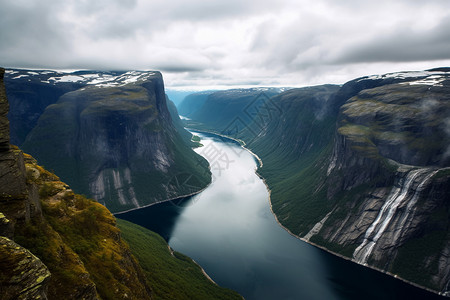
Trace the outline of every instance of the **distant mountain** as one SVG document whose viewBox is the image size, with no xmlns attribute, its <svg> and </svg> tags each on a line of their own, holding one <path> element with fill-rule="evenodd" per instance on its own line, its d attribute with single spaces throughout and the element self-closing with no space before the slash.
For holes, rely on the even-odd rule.
<svg viewBox="0 0 450 300">
<path fill-rule="evenodd" d="M 351 81 L 342 86 L 321 86 L 290 90 L 261 102 L 253 108 L 254 114 L 249 113 L 248 104 L 241 102 L 240 108 L 232 97 L 228 102 L 235 104 L 233 112 L 244 112 L 242 119 L 226 112 L 226 98 L 209 102 L 208 108 L 193 112 L 187 124 L 195 128 L 208 130 L 242 139 L 262 160 L 263 166 L 258 170 L 270 188 L 272 208 L 279 222 L 294 234 L 309 242 L 365 265 L 370 266 L 441 293 L 449 293 L 450 271 L 450 214 L 450 159 L 450 95 L 450 74 L 446 68 L 420 72 L 403 72 L 359 78 Z"/>
<path fill-rule="evenodd" d="M 19 142 L 26 137 L 20 147 L 31 154 L 42 164 L 58 173 L 61 178 L 79 192 L 96 199 L 115 213 L 194 193 L 204 188 L 210 182 L 210 174 L 206 160 L 191 150 L 190 134 L 180 126 L 175 126 L 167 106 L 163 80 L 160 72 L 106 72 L 82 71 L 71 73 L 48 71 L 7 70 L 5 84 L 8 95 L 11 99 L 11 133 Z"/>
<path fill-rule="evenodd" d="M 254 113 L 253 109 L 263 101 L 288 89 L 289 88 L 251 88 L 247 89 L 233 89 L 221 91 L 206 91 L 195 93 L 186 97 L 178 107 L 180 115 L 199 123 L 198 126 L 202 126 L 206 129 L 217 130 L 221 131 L 229 125 L 229 120 L 235 118 L 239 118 L 241 122 L 246 122 L 250 121 Z"/>
<path fill-rule="evenodd" d="M 185 96 L 185 97 L 178 105 L 178 109 L 181 116 L 186 117 L 190 117 L 192 113 L 194 113 L 198 112 L 210 95 L 216 92 L 217 91 L 204 91 L 200 92 L 192 93 L 190 94 Z"/>
<path fill-rule="evenodd" d="M 116 224 L 116 219 L 103 205 L 76 193 L 55 175 L 36 163 L 36 159 L 9 144 L 8 103 L 3 83 L 4 70 L 0 67 L 0 267 L 0 294 L 2 300 L 29 299 L 176 299 L 184 298 L 209 299 L 242 299 L 239 295 L 231 290 L 219 287 L 203 274 L 202 270 L 194 261 L 178 252 L 173 251 L 160 236 L 136 225 L 118 220 L 120 231 Z"/>
<path fill-rule="evenodd" d="M 193 93 L 193 91 L 176 90 L 170 89 L 166 89 L 166 93 L 171 101 L 177 106 L 183 101 L 185 97 Z"/>
</svg>

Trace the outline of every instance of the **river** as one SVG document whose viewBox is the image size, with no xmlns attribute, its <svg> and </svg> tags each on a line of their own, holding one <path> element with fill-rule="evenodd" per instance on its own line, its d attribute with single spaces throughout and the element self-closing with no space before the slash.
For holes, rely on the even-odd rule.
<svg viewBox="0 0 450 300">
<path fill-rule="evenodd" d="M 258 162 L 254 156 L 234 142 L 211 135 L 197 133 L 202 139 L 203 147 L 195 150 L 210 162 L 213 178 L 211 185 L 198 195 L 177 201 L 168 202 L 118 215 L 118 217 L 125 219 L 157 232 L 164 237 L 172 248 L 189 256 L 201 265 L 214 281 L 220 285 L 235 290 L 249 300 L 280 299 L 321 299 L 441 299 L 443 298 L 414 287 L 392 277 L 337 257 L 302 241 L 292 236 L 278 225 L 270 209 L 269 194 L 264 183 L 254 172 Z"/>
</svg>

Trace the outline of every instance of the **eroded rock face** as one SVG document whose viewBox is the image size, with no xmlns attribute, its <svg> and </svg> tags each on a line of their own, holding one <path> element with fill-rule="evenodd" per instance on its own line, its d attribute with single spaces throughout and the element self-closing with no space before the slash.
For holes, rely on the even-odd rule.
<svg viewBox="0 0 450 300">
<path fill-rule="evenodd" d="M 11 240 L 14 236 L 14 230 L 17 222 L 24 223 L 29 222 L 32 215 L 34 216 L 35 210 L 31 208 L 29 188 L 26 181 L 26 175 L 24 162 L 22 153 L 19 150 L 10 148 L 9 139 L 9 123 L 7 117 L 9 107 L 4 88 L 3 81 L 4 69 L 0 69 L 0 271 L 0 293 L 3 299 L 47 299 L 46 295 L 50 274 L 46 266 L 36 257 L 26 249 Z"/>
<path fill-rule="evenodd" d="M 450 165 L 448 148 L 450 137 L 448 130 L 450 74 L 439 72 L 425 72 L 418 74 L 391 74 L 360 79 L 349 84 L 359 85 L 364 82 L 375 81 L 368 89 L 356 90 L 341 107 L 333 149 L 324 166 L 327 170 L 326 187 L 328 200 L 338 201 L 318 232 L 312 225 L 310 231 L 305 235 L 309 240 L 333 249 L 361 264 L 372 266 L 443 293 L 447 292 L 450 279 L 447 268 L 450 236 L 447 231 L 449 224 L 449 205 Z"/>
<path fill-rule="evenodd" d="M 115 225 L 115 219 L 105 207 L 96 202 L 76 194 L 56 176 L 38 165 L 36 160 L 20 151 L 16 146 L 0 148 L 0 294 L 2 299 L 86 299 L 93 300 L 101 298 L 122 299 L 151 299 L 151 290 L 147 284 L 141 268 L 120 236 L 120 231 Z M 5 124 L 6 113 L 1 112 L 0 121 Z M 8 126 L 2 128 L 2 134 L 8 135 Z M 6 103 L 3 107 L 7 107 L 7 98 L 0 99 Z M 0 90 L 4 83 L 0 81 Z"/>
<path fill-rule="evenodd" d="M 56 88 L 66 81 L 73 80 L 73 89 L 59 96 L 58 101 L 45 108 L 37 123 L 28 135 L 21 148 L 35 157 L 39 162 L 55 172 L 75 190 L 90 197 L 94 198 L 114 212 L 118 212 L 185 195 L 200 190 L 209 183 L 210 177 L 206 161 L 190 148 L 190 135 L 181 127 L 174 126 L 167 106 L 162 75 L 158 72 L 90 72 L 79 72 L 71 74 L 9 70 L 9 82 L 14 90 L 13 94 L 17 103 L 27 103 L 27 99 L 22 99 L 18 90 L 20 81 L 26 78 L 40 86 L 45 86 L 47 92 L 54 86 L 56 96 L 62 91 Z M 188 190 L 172 184 L 174 177 L 183 172 L 190 172 L 196 180 L 196 190 Z M 19 124 L 14 123 L 14 131 L 18 132 Z M 31 126 L 28 120 L 19 120 Z"/>
<path fill-rule="evenodd" d="M 7 116 L 9 106 L 2 79 L 3 79 L 4 69 L 0 69 L 0 180 L 0 212 L 6 216 L 13 227 L 16 222 L 28 222 L 32 216 L 39 213 L 39 204 L 33 192 L 33 188 L 27 184 L 25 166 L 22 152 L 16 148 L 11 148 L 9 144 L 9 124 Z"/>
<path fill-rule="evenodd" d="M 26 249 L 17 244 L 13 241 L 5 237 L 0 237 L 0 293 L 5 300 L 14 299 L 47 299 L 47 291 L 49 280 L 51 275 L 47 267 L 36 257 Z"/>
</svg>

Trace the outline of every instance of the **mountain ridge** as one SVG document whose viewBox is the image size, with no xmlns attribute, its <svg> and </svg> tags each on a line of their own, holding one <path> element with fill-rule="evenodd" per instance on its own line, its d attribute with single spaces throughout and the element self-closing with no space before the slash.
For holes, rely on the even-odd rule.
<svg viewBox="0 0 450 300">
<path fill-rule="evenodd" d="M 302 89 L 292 90 L 271 98 L 257 109 L 258 113 L 254 119 L 235 131 L 223 131 L 234 120 L 230 117 L 216 132 L 242 139 L 265 163 L 258 171 L 270 188 L 272 209 L 281 225 L 297 236 L 361 264 L 365 264 L 441 294 L 447 295 L 448 277 L 446 257 L 449 239 L 446 195 L 450 193 L 447 187 L 450 180 L 446 153 L 449 142 L 446 119 L 450 115 L 447 97 L 449 84 L 448 73 L 439 71 L 403 72 L 361 77 L 327 93 L 327 99 L 313 96 L 318 90 L 302 93 Z M 194 118 L 185 122 L 189 127 L 202 129 L 209 126 Z M 211 109 L 209 119 L 213 118 L 221 109 Z M 328 109 L 318 115 L 325 104 Z M 235 110 L 239 113 L 246 107 L 242 106 Z M 428 249 L 423 249 L 422 244 L 430 245 Z M 405 164 L 418 164 L 414 168 Z"/>
<path fill-rule="evenodd" d="M 17 135 L 20 128 L 31 128 L 21 146 L 25 151 L 33 155 L 42 164 L 58 173 L 60 177 L 78 191 L 101 202 L 114 212 L 121 212 L 201 191 L 212 179 L 205 159 L 194 152 L 190 147 L 196 144 L 190 141 L 191 134 L 187 132 L 173 119 L 168 107 L 161 73 L 156 71 L 102 72 L 82 71 L 70 73 L 50 71 L 8 70 L 6 83 L 7 91 L 12 100 L 10 114 L 13 118 L 11 122 L 13 136 Z M 30 85 L 31 92 L 40 95 L 40 90 L 46 90 L 45 95 L 54 93 L 50 105 L 47 101 L 41 105 L 39 111 L 33 104 L 35 98 L 22 93 L 21 87 Z M 190 185 L 176 185 L 174 178 L 186 173 L 192 174 Z"/>
<path fill-rule="evenodd" d="M 189 258 L 179 253 L 174 255 L 162 238 L 156 234 L 132 224 L 127 225 L 120 221 L 123 232 L 117 227 L 116 219 L 107 208 L 97 202 L 76 193 L 57 176 L 41 167 L 33 157 L 10 145 L 7 115 L 8 103 L 2 80 L 4 71 L 0 68 L 0 133 L 1 140 L 0 161 L 0 293 L 5 300 L 22 299 L 160 299 L 182 296 L 178 299 L 190 299 L 197 293 L 204 299 L 210 299 L 210 295 L 218 299 L 242 299 L 236 292 L 217 286 L 204 276 L 199 266 Z M 144 248 L 156 251 L 140 251 Z M 140 239 L 133 239 L 138 234 Z"/>
</svg>

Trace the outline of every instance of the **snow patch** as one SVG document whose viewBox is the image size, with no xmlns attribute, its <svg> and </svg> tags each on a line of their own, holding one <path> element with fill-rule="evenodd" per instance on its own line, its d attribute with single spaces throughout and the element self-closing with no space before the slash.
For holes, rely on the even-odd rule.
<svg viewBox="0 0 450 300">
<path fill-rule="evenodd" d="M 58 82 L 80 82 L 84 81 L 84 78 L 79 76 L 73 75 L 63 75 L 65 76 L 57 77 L 52 77 L 47 80 L 51 81 L 50 80 Z"/>
<path fill-rule="evenodd" d="M 381 75 L 374 75 L 366 76 L 358 80 L 358 82 L 369 79 L 369 80 L 386 79 L 390 78 L 399 79 L 404 79 L 422 77 L 427 77 L 431 76 L 444 75 L 449 74 L 445 72 L 431 71 L 410 71 L 412 72 L 407 72 L 389 73 Z"/>
<path fill-rule="evenodd" d="M 432 76 L 428 76 L 428 77 L 423 79 L 409 82 L 408 82 L 402 84 L 416 85 L 420 85 L 439 86 L 443 86 L 442 83 L 442 82 L 446 80 L 446 78 L 442 76 L 438 75 L 433 75 Z"/>
<path fill-rule="evenodd" d="M 18 75 L 18 76 L 11 78 L 13 79 L 17 79 L 27 77 L 29 77 L 29 75 L 25 74 L 21 74 L 23 75 Z"/>
<path fill-rule="evenodd" d="M 25 71 L 5 70 L 8 75 L 18 74 L 19 75 L 11 79 L 17 79 L 30 76 L 45 75 L 49 76 L 47 80 L 42 80 L 43 83 L 50 83 L 52 84 L 72 82 L 77 83 L 83 83 L 87 85 L 93 85 L 99 87 L 108 87 L 121 86 L 146 80 L 157 73 L 153 72 L 141 71 L 131 71 L 116 75 L 108 74 L 101 72 L 97 72 L 81 74 L 69 73 L 64 73 L 53 71 Z"/>
</svg>

